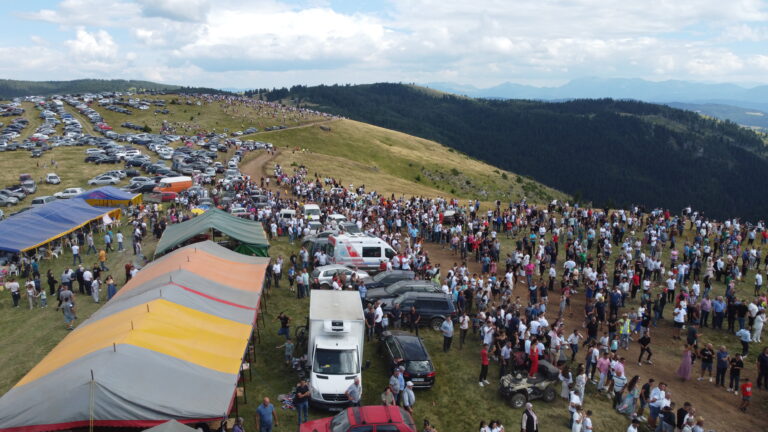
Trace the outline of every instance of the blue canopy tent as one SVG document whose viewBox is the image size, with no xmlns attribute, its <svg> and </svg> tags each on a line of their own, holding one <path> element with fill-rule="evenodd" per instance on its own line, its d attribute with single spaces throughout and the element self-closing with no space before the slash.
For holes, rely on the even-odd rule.
<svg viewBox="0 0 768 432">
<path fill-rule="evenodd" d="M 102 219 L 106 214 L 114 218 L 119 215 L 120 210 L 112 208 L 97 208 L 90 205 L 84 200 L 72 199 L 74 200 L 58 200 L 11 217 L 0 222 L 0 251 L 15 252 L 24 252 L 47 244 L 84 226 L 93 221 Z"/>
<path fill-rule="evenodd" d="M 116 207 L 134 205 L 142 202 L 142 194 L 135 194 L 110 186 L 99 187 L 85 192 L 75 197 L 84 200 L 90 205 L 100 207 Z"/>
</svg>

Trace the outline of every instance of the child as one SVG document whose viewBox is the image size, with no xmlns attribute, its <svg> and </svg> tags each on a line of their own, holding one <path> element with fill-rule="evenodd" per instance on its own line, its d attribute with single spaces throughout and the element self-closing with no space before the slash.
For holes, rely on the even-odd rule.
<svg viewBox="0 0 768 432">
<path fill-rule="evenodd" d="M 744 378 L 744 382 L 741 386 L 741 390 L 742 400 L 739 408 L 742 412 L 746 412 L 751 400 L 752 394 L 752 384 L 749 378 Z"/>
<path fill-rule="evenodd" d="M 295 292 L 294 288 L 294 284 L 296 273 L 295 267 L 291 266 L 288 271 L 288 275 L 289 287 L 290 292 Z"/>
<path fill-rule="evenodd" d="M 619 336 L 617 335 L 616 334 L 611 342 L 610 347 L 611 354 L 612 353 L 616 353 L 618 349 L 619 345 Z"/>
<path fill-rule="evenodd" d="M 47 306 L 47 295 L 45 290 L 44 289 L 40 291 L 38 295 L 40 308 L 46 308 Z"/>
</svg>

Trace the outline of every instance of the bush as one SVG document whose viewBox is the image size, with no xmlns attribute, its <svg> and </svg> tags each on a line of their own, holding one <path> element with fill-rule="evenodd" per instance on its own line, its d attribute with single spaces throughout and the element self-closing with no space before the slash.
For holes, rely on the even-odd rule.
<svg viewBox="0 0 768 432">
<path fill-rule="evenodd" d="M 451 171 L 450 171 L 453 176 L 457 176 L 461 174 L 456 168 L 452 168 Z"/>
</svg>

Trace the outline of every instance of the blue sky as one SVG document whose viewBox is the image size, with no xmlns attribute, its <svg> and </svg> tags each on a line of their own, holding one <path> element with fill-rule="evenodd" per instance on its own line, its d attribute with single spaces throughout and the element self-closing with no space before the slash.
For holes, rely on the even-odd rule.
<svg viewBox="0 0 768 432">
<path fill-rule="evenodd" d="M 553 85 L 584 76 L 645 78 L 651 80 L 679 79 L 705 82 L 768 83 L 768 1 L 756 0 L 622 0 L 303 0 L 50 0 L 25 2 L 0 1 L 0 25 L 4 32 L 0 44 L 0 78 L 54 80 L 82 78 L 133 78 L 189 85 L 242 88 L 324 83 L 405 82 L 451 82 L 486 87 L 509 81 L 537 85 Z"/>
</svg>

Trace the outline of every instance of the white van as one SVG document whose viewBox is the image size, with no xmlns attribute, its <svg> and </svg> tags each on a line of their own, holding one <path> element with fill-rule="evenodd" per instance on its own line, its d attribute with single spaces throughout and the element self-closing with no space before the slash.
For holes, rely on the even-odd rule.
<svg viewBox="0 0 768 432">
<path fill-rule="evenodd" d="M 327 217 L 327 221 L 334 227 L 343 222 L 347 222 L 347 218 L 343 215 L 339 214 L 332 214 L 328 216 Z"/>
<path fill-rule="evenodd" d="M 304 217 L 309 221 L 316 221 L 320 220 L 321 212 L 319 205 L 315 204 L 304 204 L 303 209 Z"/>
<path fill-rule="evenodd" d="M 279 214 L 279 218 L 288 220 L 295 219 L 296 217 L 296 211 L 292 209 L 281 209 Z"/>
<path fill-rule="evenodd" d="M 378 270 L 382 260 L 390 260 L 398 254 L 390 245 L 378 237 L 356 234 L 342 234 L 329 236 L 329 249 L 328 254 L 332 263 L 339 264 L 365 270 Z"/>
</svg>

